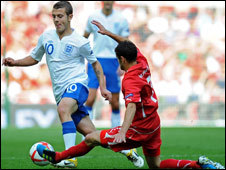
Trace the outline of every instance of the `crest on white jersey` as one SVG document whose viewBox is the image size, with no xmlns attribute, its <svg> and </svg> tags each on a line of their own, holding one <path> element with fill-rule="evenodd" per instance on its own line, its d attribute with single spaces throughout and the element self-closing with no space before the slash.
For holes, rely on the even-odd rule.
<svg viewBox="0 0 226 170">
<path fill-rule="evenodd" d="M 66 44 L 65 46 L 64 53 L 68 55 L 71 55 L 73 51 L 74 47 L 74 46 L 70 44 Z"/>
</svg>

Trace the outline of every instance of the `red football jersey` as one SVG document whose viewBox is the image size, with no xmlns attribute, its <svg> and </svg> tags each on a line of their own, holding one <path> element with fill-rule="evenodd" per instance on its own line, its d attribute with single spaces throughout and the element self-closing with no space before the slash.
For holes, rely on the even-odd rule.
<svg viewBox="0 0 226 170">
<path fill-rule="evenodd" d="M 136 112 L 132 123 L 130 127 L 134 128 L 139 131 L 144 133 L 148 131 L 149 132 L 154 129 L 160 125 L 160 120 L 157 112 L 158 106 L 158 101 L 154 90 L 151 81 L 151 75 L 148 63 L 146 59 L 141 53 L 139 49 L 137 49 L 138 53 L 137 54 L 137 64 L 129 68 L 127 72 L 126 72 L 122 81 L 122 92 L 124 96 L 126 108 L 128 104 L 128 103 L 133 102 L 131 103 L 136 103 Z"/>
</svg>

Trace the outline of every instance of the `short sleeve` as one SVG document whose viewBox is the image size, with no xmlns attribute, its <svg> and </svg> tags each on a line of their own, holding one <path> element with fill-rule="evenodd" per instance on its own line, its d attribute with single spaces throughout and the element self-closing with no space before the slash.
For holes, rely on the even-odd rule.
<svg viewBox="0 0 226 170">
<path fill-rule="evenodd" d="M 141 102 L 141 89 L 138 81 L 135 80 L 131 77 L 125 80 L 123 84 L 124 88 L 124 96 L 126 105 L 131 102 L 136 103 Z"/>
<path fill-rule="evenodd" d="M 90 64 L 92 64 L 97 61 L 96 57 L 93 53 L 93 50 L 91 48 L 90 43 L 88 43 L 84 44 L 84 45 L 80 47 L 80 55 L 86 58 Z"/>
<path fill-rule="evenodd" d="M 120 35 L 124 37 L 128 37 L 130 34 L 129 25 L 127 20 L 125 19 L 123 19 L 121 25 L 121 30 Z"/>
<path fill-rule="evenodd" d="M 38 43 L 34 49 L 32 51 L 30 55 L 34 60 L 35 58 L 35 60 L 40 62 L 41 61 L 43 56 L 45 52 L 45 50 L 43 46 L 43 33 L 39 38 Z"/>
<path fill-rule="evenodd" d="M 94 30 L 92 30 L 91 21 L 91 17 L 89 17 L 87 23 L 85 31 L 89 33 L 90 33 Z"/>
</svg>

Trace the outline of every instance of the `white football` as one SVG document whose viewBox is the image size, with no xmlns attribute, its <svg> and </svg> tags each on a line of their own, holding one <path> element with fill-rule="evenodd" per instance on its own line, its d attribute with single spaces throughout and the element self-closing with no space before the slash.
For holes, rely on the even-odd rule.
<svg viewBox="0 0 226 170">
<path fill-rule="evenodd" d="M 37 149 L 37 145 L 40 144 L 44 145 L 45 146 L 49 149 L 53 151 L 54 151 L 53 147 L 48 143 L 43 141 L 39 142 L 38 142 L 34 144 L 31 148 L 29 152 L 30 157 L 34 164 L 41 166 L 44 166 L 49 164 L 50 162 L 47 160 L 41 157 L 38 153 L 36 149 Z"/>
</svg>

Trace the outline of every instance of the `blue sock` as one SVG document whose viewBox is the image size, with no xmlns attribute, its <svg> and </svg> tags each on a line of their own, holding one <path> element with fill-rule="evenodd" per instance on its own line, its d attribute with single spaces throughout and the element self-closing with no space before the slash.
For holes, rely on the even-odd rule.
<svg viewBox="0 0 226 170">
<path fill-rule="evenodd" d="M 65 145 L 65 149 L 67 149 L 75 145 L 76 137 L 76 129 L 75 125 L 73 121 L 70 121 L 62 123 L 63 136 Z"/>
<path fill-rule="evenodd" d="M 118 109 L 113 109 L 112 112 L 114 114 L 120 114 L 120 110 Z"/>
</svg>

